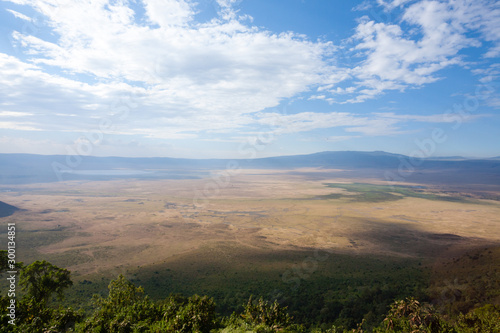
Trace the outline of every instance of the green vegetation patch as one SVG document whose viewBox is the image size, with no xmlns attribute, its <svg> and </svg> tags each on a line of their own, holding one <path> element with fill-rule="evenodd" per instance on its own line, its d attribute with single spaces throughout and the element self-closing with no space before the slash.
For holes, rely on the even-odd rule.
<svg viewBox="0 0 500 333">
<path fill-rule="evenodd" d="M 65 230 L 58 230 L 54 229 L 50 230 L 24 230 L 19 228 L 20 230 L 18 233 L 19 243 L 24 244 L 29 244 L 31 248 L 37 248 L 50 245 L 61 242 L 68 238 L 74 237 L 75 233 L 71 231 Z"/>
<path fill-rule="evenodd" d="M 389 306 L 394 300 L 412 295 L 423 297 L 423 288 L 428 284 L 426 272 L 418 259 L 397 258 L 385 256 L 360 256 L 344 254 L 301 250 L 288 250 L 278 251 L 252 249 L 226 243 L 210 248 L 204 248 L 163 264 L 140 268 L 128 273 L 133 283 L 143 286 L 146 292 L 154 299 L 162 299 L 173 293 L 179 293 L 185 296 L 196 294 L 212 296 L 217 304 L 217 311 L 227 316 L 234 311 L 239 312 L 250 296 L 262 297 L 270 302 L 277 300 L 283 305 L 288 307 L 289 312 L 296 321 L 307 325 L 322 322 L 349 327 L 353 327 L 370 313 L 366 319 L 373 325 L 381 321 Z"/>
<path fill-rule="evenodd" d="M 27 266 L 20 265 L 19 286 L 23 293 L 18 295 L 15 303 L 11 302 L 12 295 L 0 295 L 0 307 L 8 310 L 0 312 L 0 332 L 85 332 L 131 333 L 138 332 L 194 333 L 253 332 L 270 333 L 274 332 L 293 333 L 377 332 L 382 333 L 411 332 L 464 333 L 500 331 L 500 306 L 492 304 L 476 305 L 472 310 L 449 317 L 442 316 L 431 303 L 420 301 L 413 297 L 400 298 L 401 293 L 415 291 L 410 285 L 415 272 L 401 267 L 402 261 L 393 263 L 392 267 L 386 267 L 387 263 L 383 258 L 366 258 L 374 262 L 363 269 L 353 268 L 340 280 L 334 277 L 326 280 L 316 279 L 312 276 L 319 266 L 311 265 L 308 272 L 296 273 L 305 282 L 291 290 L 273 294 L 270 301 L 267 297 L 250 297 L 231 315 L 221 315 L 217 310 L 216 297 L 194 295 L 189 297 L 176 294 L 149 298 L 145 289 L 122 274 L 110 282 L 104 293 L 92 296 L 88 313 L 61 304 L 67 290 L 73 287 L 71 272 L 45 261 L 36 261 Z M 9 269 L 7 251 L 0 251 L 0 275 Z M 342 271 L 337 262 L 329 262 L 328 257 L 316 255 L 312 257 Z M 302 268 L 310 255 L 301 261 L 302 253 L 295 253 L 292 260 L 300 260 Z M 296 293 L 300 311 L 292 310 L 296 305 L 292 300 Z M 383 276 L 375 266 L 383 266 L 388 271 Z M 360 287 L 355 283 L 362 277 L 367 285 Z M 79 285 L 93 285 L 90 281 L 84 280 Z M 397 293 L 390 293 L 393 288 L 403 289 Z M 329 253 L 333 259 L 338 259 L 336 254 Z M 329 290 L 325 293 L 323 285 L 328 285 Z M 394 299 L 385 305 L 385 299 Z M 388 285 L 380 289 L 380 283 Z M 392 270 L 398 272 L 392 277 Z M 367 268 L 371 274 L 366 276 Z M 343 290 L 338 294 L 335 290 Z M 348 260 L 353 261 L 353 255 Z"/>
<path fill-rule="evenodd" d="M 325 183 L 327 187 L 343 189 L 354 194 L 355 195 L 344 195 L 344 197 L 352 198 L 353 201 L 362 202 L 377 202 L 394 201 L 409 197 L 424 199 L 463 203 L 479 203 L 479 202 L 466 199 L 459 196 L 447 196 L 424 192 L 425 186 L 393 185 L 380 185 L 361 183 L 353 183 L 349 184 L 339 183 Z M 333 193 L 334 197 L 330 198 L 337 198 L 342 194 Z M 330 195 L 326 195 L 323 198 L 328 200 Z"/>
</svg>

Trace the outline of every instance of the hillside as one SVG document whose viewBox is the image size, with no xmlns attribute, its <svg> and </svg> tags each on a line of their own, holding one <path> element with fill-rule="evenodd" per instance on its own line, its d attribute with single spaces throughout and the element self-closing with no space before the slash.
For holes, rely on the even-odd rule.
<svg viewBox="0 0 500 333">
<path fill-rule="evenodd" d="M 1 201 L 0 202 L 0 218 L 9 216 L 13 214 L 18 210 L 19 210 L 17 207 L 10 205 Z"/>
</svg>

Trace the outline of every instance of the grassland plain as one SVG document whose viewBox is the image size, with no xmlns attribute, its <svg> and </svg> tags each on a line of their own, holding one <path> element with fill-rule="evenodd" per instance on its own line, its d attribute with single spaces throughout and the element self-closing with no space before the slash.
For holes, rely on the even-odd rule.
<svg viewBox="0 0 500 333">
<path fill-rule="evenodd" d="M 10 185 L 8 192 L 0 192 L 0 200 L 21 209 L 11 216 L 0 219 L 2 224 L 17 222 L 18 259 L 27 262 L 42 258 L 72 271 L 75 285 L 69 293 L 68 302 L 79 305 L 93 293 L 105 293 L 108 281 L 121 273 L 146 289 L 153 298 L 162 298 L 171 293 L 204 294 L 214 296 L 222 312 L 234 311 L 252 294 L 278 299 L 289 306 L 294 316 L 303 321 L 320 319 L 327 322 L 337 320 L 349 325 L 363 318 L 376 322 L 393 298 L 409 296 L 431 297 L 436 304 L 448 307 L 451 300 L 464 309 L 486 301 L 500 303 L 500 249 L 500 203 L 494 199 L 500 192 L 490 187 L 485 191 L 472 186 L 468 193 L 466 184 L 459 188 L 443 184 L 431 185 L 394 183 L 390 185 L 376 178 L 341 178 L 334 169 L 330 175 L 324 170 L 244 170 L 211 194 L 195 200 L 195 194 L 212 180 L 202 179 L 79 181 L 40 184 Z M 6 237 L 6 227 L 1 227 L 0 237 Z M 458 308 L 447 308 L 451 313 Z"/>
</svg>

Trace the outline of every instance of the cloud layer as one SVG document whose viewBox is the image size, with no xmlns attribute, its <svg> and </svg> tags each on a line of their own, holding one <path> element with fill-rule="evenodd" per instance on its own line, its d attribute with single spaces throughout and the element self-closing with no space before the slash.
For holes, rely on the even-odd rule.
<svg viewBox="0 0 500 333">
<path fill-rule="evenodd" d="M 144 0 L 140 2 L 93 0 L 66 2 L 58 0 L 13 0 L 9 2 L 29 7 L 42 15 L 43 21 L 39 22 L 18 9 L 6 9 L 14 18 L 31 24 L 38 22 L 37 33 L 13 30 L 12 39 L 24 57 L 0 53 L 0 94 L 5 97 L 0 104 L 0 128 L 27 131 L 75 132 L 95 129 L 102 119 L 112 119 L 114 133 L 164 139 L 197 138 L 202 132 L 221 133 L 251 133 L 259 126 L 267 126 L 276 113 L 270 109 L 289 99 L 306 97 L 333 102 L 332 113 L 304 110 L 294 114 L 280 116 L 280 124 L 275 126 L 280 133 L 294 133 L 341 126 L 348 132 L 366 135 L 386 135 L 400 133 L 399 124 L 407 122 L 446 122 L 440 116 L 426 117 L 375 113 L 362 115 L 339 111 L 341 104 L 365 102 L 389 91 L 421 87 L 440 79 L 440 71 L 451 66 L 471 66 L 471 61 L 460 52 L 471 48 L 481 50 L 479 57 L 487 64 L 500 55 L 500 4 L 495 1 L 454 0 L 446 1 L 378 1 L 377 11 L 398 11 L 397 21 L 381 22 L 366 16 L 361 17 L 350 39 L 343 41 L 314 41 L 292 32 L 276 33 L 253 26 L 251 18 L 233 9 L 234 0 L 216 0 L 217 16 L 205 22 L 197 22 L 198 8 L 193 2 L 182 0 Z M 347 54 L 352 59 L 348 64 L 338 59 Z M 368 11 L 369 4 L 357 8 Z"/>
</svg>

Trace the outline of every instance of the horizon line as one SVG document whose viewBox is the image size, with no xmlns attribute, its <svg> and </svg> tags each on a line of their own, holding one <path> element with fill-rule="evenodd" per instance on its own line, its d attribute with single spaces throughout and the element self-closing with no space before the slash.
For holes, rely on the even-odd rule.
<svg viewBox="0 0 500 333">
<path fill-rule="evenodd" d="M 262 157 L 244 158 L 215 158 L 207 157 L 203 158 L 187 157 L 156 156 L 123 156 L 109 155 L 105 156 L 93 155 L 65 154 L 51 154 L 29 153 L 6 153 L 0 152 L 0 155 L 29 155 L 54 157 L 74 156 L 100 158 L 116 158 L 139 159 L 151 159 L 160 158 L 194 160 L 252 160 L 283 157 L 306 156 L 327 153 L 382 153 L 390 155 L 409 157 L 409 155 L 378 150 L 371 151 L 355 150 L 344 150 L 332 151 L 328 150 L 326 151 L 319 151 L 311 153 L 303 153 L 288 155 L 278 155 Z M 448 156 L 442 155 L 437 156 L 431 156 L 423 157 L 422 159 L 430 160 L 435 159 L 451 159 L 474 160 L 493 159 L 500 158 L 500 155 L 494 156 L 489 156 L 477 157 L 479 156 L 470 157 L 455 155 Z"/>
</svg>

